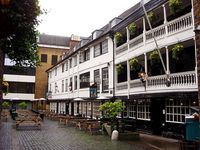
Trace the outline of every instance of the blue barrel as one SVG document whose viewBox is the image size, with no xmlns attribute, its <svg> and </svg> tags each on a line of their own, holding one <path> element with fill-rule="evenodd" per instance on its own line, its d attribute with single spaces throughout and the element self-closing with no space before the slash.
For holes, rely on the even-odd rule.
<svg viewBox="0 0 200 150">
<path fill-rule="evenodd" d="M 186 140 L 192 141 L 196 141 L 200 139 L 200 125 L 199 121 L 194 119 L 195 118 L 186 118 Z"/>
</svg>

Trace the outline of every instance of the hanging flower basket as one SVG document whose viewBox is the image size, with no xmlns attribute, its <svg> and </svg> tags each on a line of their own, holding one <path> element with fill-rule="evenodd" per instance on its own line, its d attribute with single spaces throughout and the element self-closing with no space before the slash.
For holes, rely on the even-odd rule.
<svg viewBox="0 0 200 150">
<path fill-rule="evenodd" d="M 2 92 L 6 95 L 8 92 L 9 85 L 7 81 L 3 81 L 2 84 Z"/>
<path fill-rule="evenodd" d="M 147 15 L 151 23 L 155 22 L 157 18 L 154 12 L 152 11 L 147 14 Z"/>
<path fill-rule="evenodd" d="M 129 60 L 130 70 L 134 71 L 132 70 L 138 70 L 140 66 L 137 58 L 133 58 Z"/>
<path fill-rule="evenodd" d="M 160 60 L 158 52 L 155 50 L 152 52 L 151 51 L 150 57 L 150 61 L 151 65 L 156 64 L 159 62 L 160 62 Z"/>
<path fill-rule="evenodd" d="M 117 43 L 121 43 L 123 38 L 122 34 L 120 32 L 116 32 L 115 34 L 115 38 Z"/>
<path fill-rule="evenodd" d="M 180 55 L 182 52 L 184 48 L 183 45 L 179 44 L 176 44 L 172 49 L 172 58 L 176 60 L 179 60 L 180 56 Z"/>
<path fill-rule="evenodd" d="M 134 22 L 130 24 L 129 23 L 128 28 L 130 35 L 132 35 L 136 34 L 137 28 L 137 26 Z"/>
<path fill-rule="evenodd" d="M 170 12 L 174 14 L 181 10 L 182 10 L 182 0 L 169 0 L 169 2 Z"/>
<path fill-rule="evenodd" d="M 118 64 L 116 67 L 117 73 L 120 74 L 123 72 L 124 68 L 122 65 L 123 64 Z"/>
</svg>

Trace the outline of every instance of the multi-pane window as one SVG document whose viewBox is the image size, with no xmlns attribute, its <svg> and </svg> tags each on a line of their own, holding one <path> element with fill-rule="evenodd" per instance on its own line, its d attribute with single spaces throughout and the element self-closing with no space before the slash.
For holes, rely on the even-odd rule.
<svg viewBox="0 0 200 150">
<path fill-rule="evenodd" d="M 49 77 L 52 78 L 52 72 L 50 70 L 49 74 Z"/>
<path fill-rule="evenodd" d="M 100 55 L 101 53 L 101 48 L 100 44 L 96 45 L 94 47 L 94 57 L 96 57 Z"/>
<path fill-rule="evenodd" d="M 49 84 L 49 91 L 52 91 L 52 86 L 53 85 Z"/>
<path fill-rule="evenodd" d="M 74 66 L 77 66 L 77 55 L 73 57 L 74 59 Z"/>
<path fill-rule="evenodd" d="M 108 40 L 106 40 L 102 42 L 102 49 L 101 53 L 104 54 L 108 52 Z"/>
<path fill-rule="evenodd" d="M 78 89 L 77 88 L 77 76 L 74 76 L 74 90 Z"/>
<path fill-rule="evenodd" d="M 64 80 L 62 80 L 62 92 L 64 92 Z"/>
<path fill-rule="evenodd" d="M 128 112 L 129 118 L 136 118 L 136 103 L 134 101 L 130 101 L 132 102 L 129 102 L 129 111 Z"/>
<path fill-rule="evenodd" d="M 95 70 L 94 71 L 94 82 L 96 83 L 97 87 L 97 92 L 99 92 L 100 88 L 100 74 L 99 69 Z"/>
<path fill-rule="evenodd" d="M 31 83 L 21 82 L 9 82 L 9 93 L 27 93 L 31 94 L 35 92 L 35 83 Z"/>
<path fill-rule="evenodd" d="M 68 68 L 68 60 L 66 62 L 65 69 L 67 72 Z"/>
<path fill-rule="evenodd" d="M 108 67 L 104 68 L 102 70 L 102 92 L 108 92 L 109 83 L 108 72 Z"/>
<path fill-rule="evenodd" d="M 123 110 L 123 117 L 128 117 L 128 102 L 123 102 L 124 109 Z"/>
<path fill-rule="evenodd" d="M 55 76 L 57 76 L 57 68 L 55 68 Z"/>
<path fill-rule="evenodd" d="M 54 88 L 55 92 L 56 93 L 57 93 L 58 87 L 56 81 L 55 83 L 55 88 L 54 86 L 55 90 Z"/>
<path fill-rule="evenodd" d="M 73 89 L 73 81 L 71 80 L 73 80 L 71 76 L 69 86 L 69 91 L 72 91 Z"/>
<path fill-rule="evenodd" d="M 51 64 L 54 65 L 57 63 L 57 57 L 59 56 L 55 55 L 52 55 L 52 59 Z"/>
<path fill-rule="evenodd" d="M 165 113 L 166 118 L 166 122 L 172 122 L 181 123 L 185 122 L 185 116 L 189 115 L 191 114 L 191 110 L 190 108 L 192 101 L 190 100 L 179 100 L 175 99 L 177 100 L 167 100 L 166 103 L 166 115 Z"/>
<path fill-rule="evenodd" d="M 90 60 L 90 49 L 86 49 L 88 50 L 83 51 L 80 53 L 79 62 L 82 63 L 88 60 Z"/>
<path fill-rule="evenodd" d="M 64 67 L 65 67 L 63 62 L 62 67 L 62 72 L 64 72 Z"/>
<path fill-rule="evenodd" d="M 96 57 L 100 55 L 104 54 L 108 52 L 108 40 L 106 40 L 94 46 L 94 57 Z"/>
<path fill-rule="evenodd" d="M 68 90 L 68 79 L 65 79 L 65 92 L 69 91 Z"/>
<path fill-rule="evenodd" d="M 80 88 L 86 88 L 90 86 L 90 72 L 86 72 L 88 73 L 81 74 L 80 77 Z"/>
<path fill-rule="evenodd" d="M 69 68 L 72 68 L 72 58 L 70 58 L 69 61 Z"/>
<path fill-rule="evenodd" d="M 150 120 L 150 100 L 140 100 L 138 101 L 137 110 L 137 118 L 141 120 Z"/>
<path fill-rule="evenodd" d="M 41 62 L 42 62 L 46 63 L 47 61 L 47 54 L 41 54 Z"/>
</svg>

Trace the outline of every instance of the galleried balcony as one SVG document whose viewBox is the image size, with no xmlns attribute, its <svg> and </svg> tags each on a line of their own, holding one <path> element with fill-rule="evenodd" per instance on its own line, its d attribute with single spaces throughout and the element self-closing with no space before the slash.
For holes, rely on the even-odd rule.
<svg viewBox="0 0 200 150">
<path fill-rule="evenodd" d="M 153 33 L 150 30 L 149 26 L 145 17 L 139 19 L 132 23 L 127 26 L 127 31 L 125 28 L 123 31 L 123 39 L 127 38 L 127 43 L 125 39 L 123 42 L 119 43 L 116 42 L 116 49 L 115 47 L 116 56 L 120 55 L 122 53 L 127 51 L 129 46 L 129 51 L 132 51 L 137 50 L 138 47 L 144 46 L 152 42 L 153 42 L 153 35 L 154 35 L 157 40 L 166 40 L 167 37 L 173 36 L 177 36 L 177 39 L 183 35 L 185 31 L 186 35 L 188 30 L 193 30 L 193 23 L 191 9 L 191 2 L 187 0 L 182 0 L 183 5 L 181 9 L 182 10 L 180 10 L 176 12 L 171 12 L 168 3 L 163 6 L 161 6 L 154 10 L 150 12 L 148 12 L 153 29 Z"/>
<path fill-rule="evenodd" d="M 152 51 L 147 53 L 128 60 L 119 64 L 117 64 L 116 68 L 121 65 L 123 70 L 119 72 L 119 71 L 115 72 L 117 73 L 116 94 L 120 95 L 127 94 L 149 93 L 166 92 L 190 91 L 197 91 L 197 80 L 195 68 L 196 65 L 195 60 L 195 49 L 193 40 L 190 40 L 179 43 L 160 49 L 161 54 L 168 73 L 168 77 L 164 71 L 159 57 L 157 51 Z M 167 79 L 169 79 L 171 84 L 167 84 Z"/>
</svg>

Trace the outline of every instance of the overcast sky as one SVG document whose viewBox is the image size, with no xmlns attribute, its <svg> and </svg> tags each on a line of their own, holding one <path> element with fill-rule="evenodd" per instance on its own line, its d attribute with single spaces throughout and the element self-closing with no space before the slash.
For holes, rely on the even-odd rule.
<svg viewBox="0 0 200 150">
<path fill-rule="evenodd" d="M 122 13 L 140 1 L 138 0 L 40 0 L 40 5 L 42 9 L 46 9 L 48 13 L 46 15 L 42 15 L 40 18 L 41 22 L 38 28 L 41 34 L 42 33 L 50 34 L 55 35 L 70 36 L 73 34 L 88 37 L 93 31 L 102 27 L 115 17 L 119 16 Z"/>
</svg>

